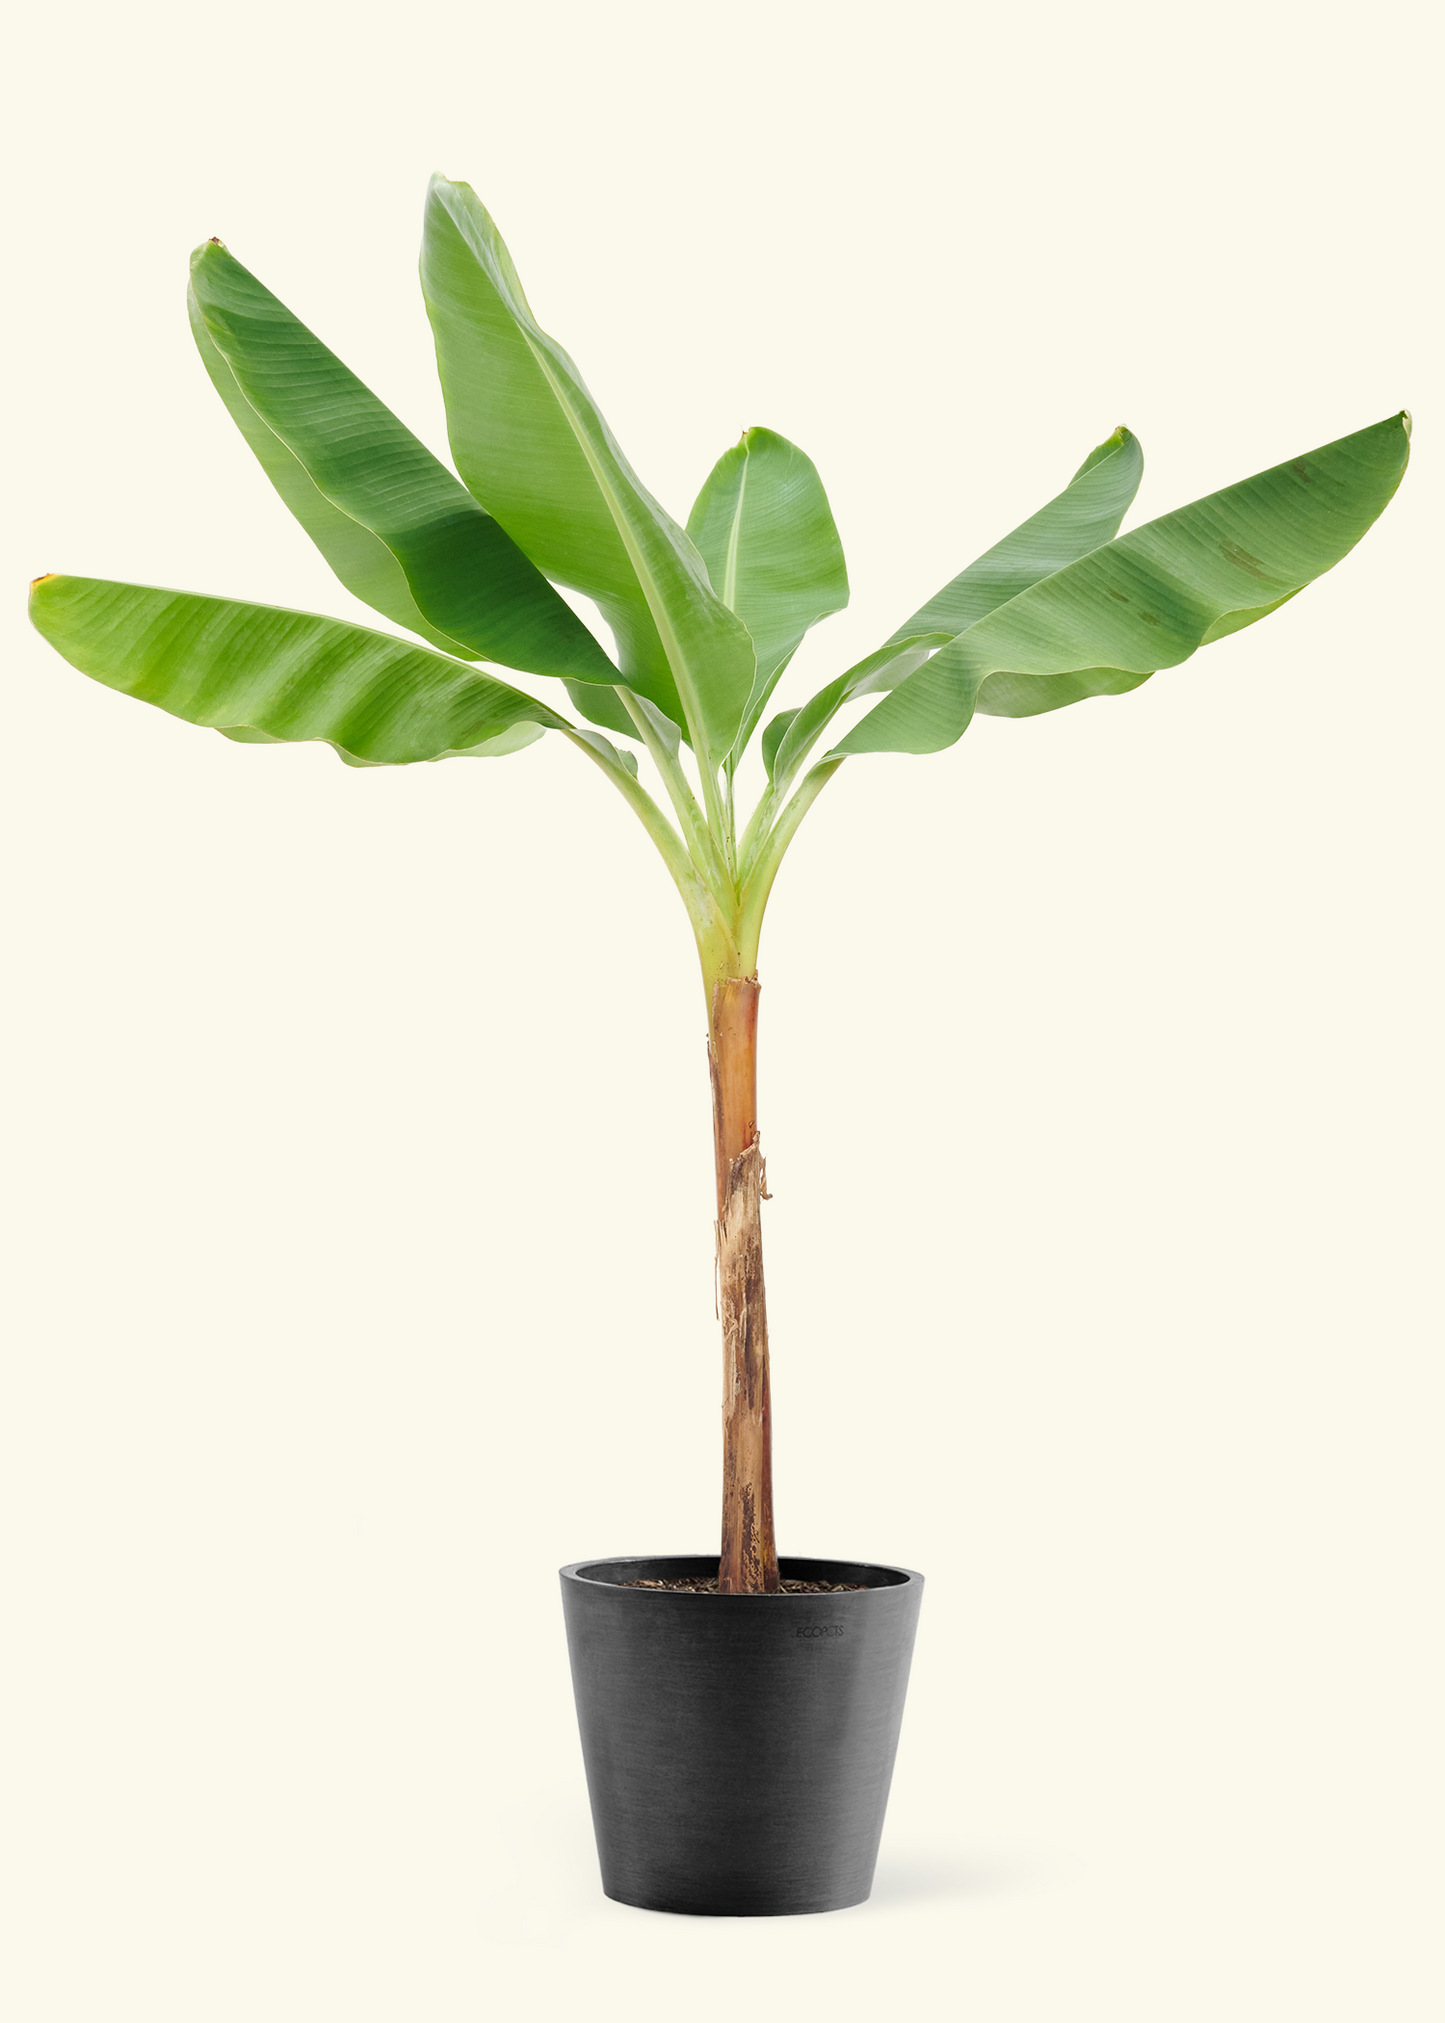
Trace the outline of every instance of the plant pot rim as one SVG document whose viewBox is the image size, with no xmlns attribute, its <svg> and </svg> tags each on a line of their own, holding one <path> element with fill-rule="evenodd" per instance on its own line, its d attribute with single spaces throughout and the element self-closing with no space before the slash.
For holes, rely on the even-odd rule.
<svg viewBox="0 0 1445 2023">
<path fill-rule="evenodd" d="M 653 1576 L 682 1578 L 716 1572 L 717 1553 L 709 1554 L 596 1555 L 560 1567 L 560 1578 L 592 1589 L 601 1588 L 641 1602 L 697 1603 L 742 1602 L 770 1605 L 858 1605 L 869 1594 L 924 1586 L 924 1576 L 915 1570 L 887 1563 L 782 1555 L 778 1561 L 782 1578 L 862 1582 L 861 1586 L 851 1591 L 816 1594 L 694 1594 L 626 1586 L 625 1581 Z M 658 1568 L 670 1571 L 658 1576 Z"/>
</svg>

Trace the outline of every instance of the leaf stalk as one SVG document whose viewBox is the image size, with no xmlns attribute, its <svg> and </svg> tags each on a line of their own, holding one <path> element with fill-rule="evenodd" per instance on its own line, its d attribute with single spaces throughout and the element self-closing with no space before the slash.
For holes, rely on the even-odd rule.
<svg viewBox="0 0 1445 2023">
<path fill-rule="evenodd" d="M 664 783 L 675 812 L 693 864 L 706 881 L 717 903 L 726 910 L 733 901 L 733 878 L 720 845 L 713 834 L 696 799 L 678 757 L 676 746 L 669 746 L 629 688 L 618 684 L 615 690 Z"/>
</svg>

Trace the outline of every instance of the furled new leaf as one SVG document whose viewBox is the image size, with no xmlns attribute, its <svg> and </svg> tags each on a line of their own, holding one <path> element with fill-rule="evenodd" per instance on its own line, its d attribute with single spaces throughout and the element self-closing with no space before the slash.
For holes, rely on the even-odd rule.
<svg viewBox="0 0 1445 2023">
<path fill-rule="evenodd" d="M 214 384 L 275 487 L 348 588 L 379 611 L 447 650 L 539 673 L 611 683 L 617 673 L 582 621 L 492 516 L 392 413 L 218 241 L 212 240 L 192 255 L 188 304 L 195 341 Z"/>
<path fill-rule="evenodd" d="M 398 764 L 519 748 L 513 733 L 519 725 L 568 728 L 564 720 L 534 699 L 474 669 L 403 640 L 313 614 L 138 585 L 52 574 L 32 584 L 29 613 L 38 629 L 68 661 L 90 677 L 196 724 L 216 728 L 247 742 L 325 740 L 346 757 L 374 764 Z"/>
<path fill-rule="evenodd" d="M 421 266 L 423 289 L 433 327 L 454 460 L 466 486 L 548 576 L 595 599 L 616 635 L 625 683 L 686 729 L 698 753 L 715 765 L 727 754 L 747 704 L 754 673 L 753 645 L 742 622 L 714 595 L 701 560 L 688 538 L 637 480 L 568 354 L 535 322 L 504 243 L 470 186 L 435 177 L 427 197 Z M 616 702 L 610 697 L 600 720 L 618 729 Z M 589 705 L 582 689 L 571 689 L 580 709 Z"/>
<path fill-rule="evenodd" d="M 1113 539 L 1139 485 L 1144 464 L 1139 442 L 1126 428 L 1120 427 L 1091 453 L 1064 491 L 966 568 L 892 634 L 889 644 L 924 633 L 941 632 L 952 637 L 1025 589 Z"/>
<path fill-rule="evenodd" d="M 766 772 L 770 781 L 775 780 L 777 756 L 783 741 L 801 711 L 797 708 L 789 708 L 775 716 L 764 729 L 760 743 Z"/>
<path fill-rule="evenodd" d="M 866 716 L 834 749 L 843 754 L 877 751 L 932 752 L 950 745 L 963 734 L 975 712 L 1024 717 L 1095 695 L 1126 692 L 1161 668 L 1177 665 L 1201 647 L 1265 616 L 1339 561 L 1359 540 L 1395 493 L 1408 459 L 1409 416 L 1400 415 L 1237 484 L 1136 529 L 1027 588 L 960 633 Z"/>
<path fill-rule="evenodd" d="M 826 495 L 813 463 L 800 449 L 769 429 L 753 427 L 715 465 L 692 510 L 685 530 L 704 559 L 713 590 L 747 627 L 754 644 L 757 671 L 733 747 L 735 757 L 745 748 L 780 675 L 810 626 L 847 604 L 849 589 L 843 553 Z"/>
</svg>

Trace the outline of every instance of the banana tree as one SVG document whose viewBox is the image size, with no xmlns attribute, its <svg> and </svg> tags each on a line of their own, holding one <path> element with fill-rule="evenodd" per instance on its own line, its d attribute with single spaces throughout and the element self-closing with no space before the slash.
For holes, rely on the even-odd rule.
<svg viewBox="0 0 1445 2023">
<path fill-rule="evenodd" d="M 801 450 L 766 428 L 750 428 L 708 475 L 684 528 L 643 488 L 566 351 L 536 323 L 495 223 L 466 184 L 434 178 L 426 201 L 421 266 L 456 471 L 449 470 L 217 239 L 192 257 L 187 305 L 196 344 L 213 385 L 284 502 L 349 590 L 413 639 L 317 615 L 159 588 L 53 574 L 32 585 L 33 622 L 66 659 L 90 677 L 242 743 L 324 740 L 352 767 L 506 756 L 554 732 L 608 779 L 644 826 L 679 892 L 697 947 L 706 1007 L 715 1140 L 716 1234 L 724 1367 L 721 1592 L 775 1591 L 779 1583 L 771 1483 L 769 1367 L 760 1219 L 765 1183 L 756 1102 L 759 935 L 782 856 L 822 790 L 849 759 L 875 753 L 933 754 L 958 742 L 976 713 L 1019 718 L 1130 689 L 1277 609 L 1349 552 L 1391 498 L 1407 465 L 1409 416 L 1396 415 L 1120 535 L 1143 471 L 1139 443 L 1122 427 L 1091 451 L 1062 490 L 813 697 L 763 719 L 802 637 L 849 598 L 843 552 L 817 469 Z M 734 800 L 739 761 L 758 734 L 767 784 L 744 822 Z M 567 708 L 477 670 L 481 661 L 561 683 Z M 613 641 L 608 649 L 556 586 L 590 598 Z"/>
</svg>

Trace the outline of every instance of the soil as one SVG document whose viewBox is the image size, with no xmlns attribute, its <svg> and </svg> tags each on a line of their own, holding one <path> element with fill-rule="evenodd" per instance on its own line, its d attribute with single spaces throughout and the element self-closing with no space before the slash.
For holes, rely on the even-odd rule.
<svg viewBox="0 0 1445 2023">
<path fill-rule="evenodd" d="M 673 1579 L 647 1579 L 630 1581 L 617 1584 L 626 1587 L 687 1594 L 717 1594 L 718 1582 L 715 1576 L 705 1580 L 681 1578 Z M 831 1583 L 813 1580 L 782 1579 L 780 1591 L 786 1594 L 827 1594 L 864 1591 L 865 1583 Z"/>
</svg>

